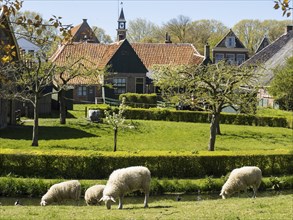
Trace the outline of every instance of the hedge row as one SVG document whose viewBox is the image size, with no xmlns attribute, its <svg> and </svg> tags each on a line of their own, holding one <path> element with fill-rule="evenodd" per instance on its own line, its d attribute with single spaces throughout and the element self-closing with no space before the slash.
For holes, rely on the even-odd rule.
<svg viewBox="0 0 293 220">
<path fill-rule="evenodd" d="M 218 178 L 206 177 L 202 179 L 191 180 L 181 179 L 162 179 L 152 178 L 151 184 L 150 195 L 162 195 L 168 193 L 180 193 L 184 192 L 187 194 L 192 194 L 196 193 L 198 195 L 199 190 L 202 193 L 216 192 L 218 193 L 225 181 L 225 178 Z M 0 177 L 0 196 L 17 196 L 40 197 L 46 193 L 48 188 L 52 185 L 66 180 L 62 179 L 54 179 L 52 180 L 40 179 L 20 178 L 6 177 Z M 262 179 L 262 183 L 259 189 L 260 191 L 269 190 L 276 190 L 293 189 L 293 176 L 283 176 L 281 177 L 267 177 Z M 81 184 L 82 192 L 81 194 L 84 195 L 86 189 L 93 185 L 98 184 L 106 184 L 106 180 L 80 180 Z M 132 194 L 137 194 L 140 192 L 136 192 Z"/>
<path fill-rule="evenodd" d="M 157 104 L 158 99 L 157 94 L 153 93 L 151 94 L 147 94 L 129 93 L 124 93 L 126 94 L 121 94 L 119 97 L 119 101 L 122 101 L 122 98 L 125 98 L 125 104 L 129 106 L 134 107 L 146 108 L 155 107 Z"/>
<path fill-rule="evenodd" d="M 161 120 L 165 121 L 188 122 L 205 123 L 209 123 L 211 118 L 211 114 L 209 112 L 195 111 L 170 110 L 166 109 L 155 108 L 149 109 L 133 108 L 129 108 L 125 110 L 124 116 L 128 119 L 145 120 Z M 237 114 L 221 113 L 220 122 L 222 124 L 247 125 L 259 126 L 280 127 L 286 127 L 293 128 L 293 122 L 288 120 L 283 117 L 269 117 L 261 116 L 263 117 L 258 116 L 242 114 Z M 103 118 L 104 116 L 103 112 L 106 109 L 102 108 L 89 108 L 92 109 L 99 109 L 101 112 Z M 112 110 L 118 112 L 118 108 Z"/>
<path fill-rule="evenodd" d="M 97 179 L 107 178 L 112 171 L 119 168 L 138 165 L 143 165 L 149 168 L 153 177 L 162 178 L 197 178 L 207 176 L 221 177 L 231 171 L 232 169 L 246 165 L 252 165 L 259 166 L 262 170 L 264 176 L 277 175 L 284 175 L 293 174 L 293 154 L 287 154 L 250 155 L 215 155 L 211 156 L 205 155 L 200 155 L 189 153 L 174 154 L 166 152 L 156 155 L 148 154 L 147 152 L 141 153 L 128 153 L 115 155 L 115 153 L 109 154 L 76 155 L 71 154 L 56 154 L 52 153 L 40 153 L 36 154 L 32 153 L 10 154 L 0 153 L 0 176 L 11 174 L 24 177 L 53 178 L 58 178 Z"/>
</svg>

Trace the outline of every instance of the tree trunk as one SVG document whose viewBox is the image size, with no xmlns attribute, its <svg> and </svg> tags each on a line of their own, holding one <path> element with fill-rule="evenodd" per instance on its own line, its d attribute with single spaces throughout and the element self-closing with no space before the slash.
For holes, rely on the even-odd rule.
<svg viewBox="0 0 293 220">
<path fill-rule="evenodd" d="M 37 95 L 35 97 L 34 114 L 34 120 L 33 131 L 32 144 L 30 145 L 34 146 L 38 146 L 38 138 L 39 122 L 38 123 L 39 115 L 39 101 Z"/>
<path fill-rule="evenodd" d="M 60 124 L 66 124 L 66 108 L 64 96 L 64 90 L 62 90 L 58 93 L 59 103 L 59 110 L 60 120 Z"/>
<path fill-rule="evenodd" d="M 219 123 L 219 115 L 221 114 L 217 113 L 213 113 L 212 116 L 210 127 L 210 140 L 209 142 L 208 151 L 214 151 L 215 149 L 215 144 L 217 131 L 217 127 Z"/>
<path fill-rule="evenodd" d="M 217 129 L 216 132 L 217 135 L 221 135 L 220 124 L 220 116 L 219 114 L 219 119 L 216 126 L 217 126 L 216 129 Z"/>
<path fill-rule="evenodd" d="M 114 152 L 116 152 L 117 148 L 117 139 L 118 129 L 116 129 L 118 128 L 114 129 Z"/>
</svg>

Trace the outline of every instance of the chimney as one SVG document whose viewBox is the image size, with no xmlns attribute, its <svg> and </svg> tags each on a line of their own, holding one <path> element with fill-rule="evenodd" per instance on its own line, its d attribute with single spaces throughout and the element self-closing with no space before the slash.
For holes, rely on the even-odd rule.
<svg viewBox="0 0 293 220">
<path fill-rule="evenodd" d="M 171 38 L 170 34 L 169 36 L 167 31 L 166 34 L 165 43 L 172 43 Z"/>
<path fill-rule="evenodd" d="M 209 59 L 210 57 L 210 47 L 208 43 L 206 43 L 204 49 L 204 55 L 205 59 Z"/>
<path fill-rule="evenodd" d="M 293 30 L 293 25 L 287 25 L 286 30 L 286 34 Z"/>
</svg>

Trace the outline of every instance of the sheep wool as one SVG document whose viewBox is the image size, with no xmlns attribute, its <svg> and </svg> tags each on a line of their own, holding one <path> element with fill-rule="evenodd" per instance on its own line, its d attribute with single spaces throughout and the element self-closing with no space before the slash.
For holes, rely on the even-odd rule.
<svg viewBox="0 0 293 220">
<path fill-rule="evenodd" d="M 252 186 L 254 194 L 253 193 L 253 198 L 257 197 L 256 196 L 256 193 L 261 183 L 262 176 L 262 172 L 258 167 L 254 166 L 245 166 L 243 167 L 232 170 L 231 174 L 230 174 L 228 179 L 222 187 L 222 189 L 220 195 L 224 199 L 226 199 L 226 197 L 231 195 L 236 192 L 243 191 L 241 190 L 247 191 L 248 187 Z"/>
<path fill-rule="evenodd" d="M 41 206 L 45 206 L 55 202 L 59 203 L 64 200 L 71 199 L 75 200 L 77 203 L 79 199 L 81 194 L 81 186 L 78 180 L 70 180 L 72 181 L 67 181 L 52 185 L 45 195 L 42 197 L 41 202 Z"/>
<path fill-rule="evenodd" d="M 119 197 L 119 202 L 118 209 L 122 209 L 123 203 L 122 199 L 125 194 L 133 191 L 140 190 L 145 193 L 144 206 L 145 208 L 148 207 L 148 200 L 150 188 L 151 177 L 151 173 L 148 168 L 141 166 L 136 166 L 132 167 L 119 169 L 112 172 L 107 183 L 103 192 L 103 196 L 100 201 L 104 201 L 108 210 L 111 208 L 111 202 L 115 202 L 115 198 Z"/>
<path fill-rule="evenodd" d="M 99 200 L 101 199 L 103 195 L 103 191 L 105 187 L 105 185 L 95 185 L 93 186 L 92 186 L 86 190 L 84 198 L 87 205 L 93 205 L 100 204 Z"/>
</svg>

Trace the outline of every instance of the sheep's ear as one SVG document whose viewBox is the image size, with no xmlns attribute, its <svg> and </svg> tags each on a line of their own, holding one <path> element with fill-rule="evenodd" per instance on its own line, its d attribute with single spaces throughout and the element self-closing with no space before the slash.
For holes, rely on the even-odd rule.
<svg viewBox="0 0 293 220">
<path fill-rule="evenodd" d="M 98 201 L 100 202 L 104 201 L 104 197 L 103 197 Z"/>
<path fill-rule="evenodd" d="M 223 192 L 222 192 L 218 195 L 221 196 L 223 195 Z"/>
<path fill-rule="evenodd" d="M 113 201 L 115 203 L 117 202 L 115 200 L 112 196 L 110 197 L 111 201 Z"/>
</svg>

